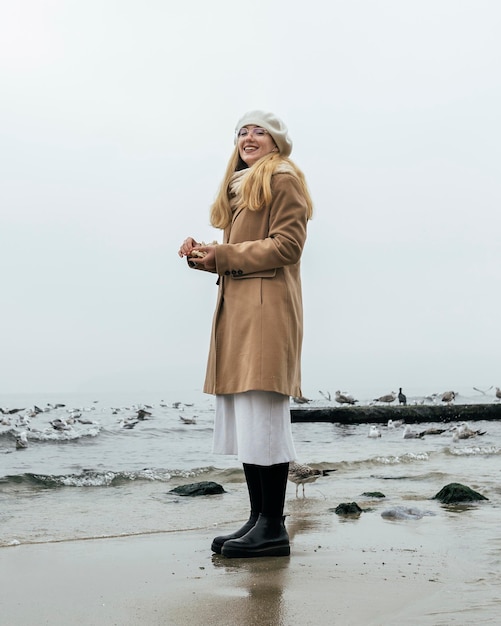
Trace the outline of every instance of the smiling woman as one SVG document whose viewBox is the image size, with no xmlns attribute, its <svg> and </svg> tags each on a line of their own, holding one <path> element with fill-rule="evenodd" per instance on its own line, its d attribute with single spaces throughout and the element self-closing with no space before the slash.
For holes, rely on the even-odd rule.
<svg viewBox="0 0 501 626">
<path fill-rule="evenodd" d="M 301 396 L 301 358 L 303 319 L 300 262 L 306 237 L 307 223 L 312 214 L 312 204 L 303 174 L 289 158 L 293 146 L 285 124 L 273 114 L 262 111 L 251 111 L 243 116 L 236 126 L 235 145 L 221 188 L 211 210 L 211 224 L 225 231 L 221 245 L 202 246 L 189 236 L 180 247 L 179 255 L 189 259 L 200 252 L 205 253 L 189 266 L 218 274 L 219 293 L 214 316 L 204 391 L 217 396 L 213 444 L 213 451 L 218 454 L 237 455 L 243 465 L 250 501 L 250 517 L 242 527 L 233 533 L 216 537 L 212 543 L 212 551 L 230 557 L 286 556 L 290 554 L 289 537 L 284 524 L 283 512 L 289 465 L 297 457 L 292 437 L 289 396 Z"/>
<path fill-rule="evenodd" d="M 247 125 L 238 130 L 238 147 L 240 156 L 245 163 L 250 167 L 266 154 L 279 151 L 271 135 L 264 129 L 258 126 Z"/>
</svg>

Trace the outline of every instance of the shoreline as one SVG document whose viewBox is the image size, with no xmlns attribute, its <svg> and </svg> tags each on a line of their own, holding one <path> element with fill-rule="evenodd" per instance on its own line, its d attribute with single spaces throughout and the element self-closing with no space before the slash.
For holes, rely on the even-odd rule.
<svg viewBox="0 0 501 626">
<path fill-rule="evenodd" d="M 2 620 L 9 624 L 65 626 L 70 623 L 97 626 L 116 624 L 131 626 L 231 625 L 300 626 L 327 624 L 360 625 L 442 625 L 463 622 L 467 610 L 469 623 L 496 623 L 500 603 L 496 579 L 478 584 L 484 562 L 475 554 L 479 547 L 459 545 L 445 518 L 431 517 L 411 523 L 388 522 L 376 514 L 364 514 L 358 519 L 341 519 L 332 514 L 309 516 L 307 509 L 300 514 L 287 517 L 287 525 L 291 539 L 291 556 L 282 558 L 230 559 L 210 553 L 210 543 L 214 535 L 232 529 L 227 525 L 214 528 L 112 538 L 23 545 L 1 549 L 0 574 Z"/>
</svg>

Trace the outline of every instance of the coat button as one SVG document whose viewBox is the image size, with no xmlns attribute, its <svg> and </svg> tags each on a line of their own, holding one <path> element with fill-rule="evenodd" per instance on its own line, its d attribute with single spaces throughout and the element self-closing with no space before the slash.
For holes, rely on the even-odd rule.
<svg viewBox="0 0 501 626">
<path fill-rule="evenodd" d="M 228 270 L 226 270 L 225 273 L 225 275 L 228 275 L 226 276 L 230 275 L 230 271 Z"/>
<path fill-rule="evenodd" d="M 243 272 L 240 268 L 237 273 L 238 275 L 242 275 L 243 273 Z"/>
<path fill-rule="evenodd" d="M 231 273 L 232 275 L 236 275 L 237 274 L 236 270 L 232 270 Z"/>
</svg>

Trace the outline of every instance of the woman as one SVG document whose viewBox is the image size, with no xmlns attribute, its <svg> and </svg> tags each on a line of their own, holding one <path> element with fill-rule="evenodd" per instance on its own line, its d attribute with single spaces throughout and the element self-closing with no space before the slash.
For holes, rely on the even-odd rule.
<svg viewBox="0 0 501 626">
<path fill-rule="evenodd" d="M 216 395 L 216 409 L 213 452 L 224 454 L 237 454 L 243 465 L 250 501 L 250 516 L 246 523 L 234 533 L 213 539 L 212 550 L 229 557 L 286 556 L 290 554 L 289 538 L 285 527 L 283 514 L 289 462 L 295 459 L 290 416 L 290 396 L 300 396 L 300 365 L 303 320 L 300 272 L 300 259 L 306 238 L 307 222 L 312 217 L 312 203 L 303 174 L 289 158 L 293 146 L 285 124 L 271 112 L 251 111 L 243 116 L 236 128 L 235 147 L 218 194 L 211 208 L 211 225 L 224 230 L 223 243 L 218 245 L 199 244 L 190 236 L 184 241 L 179 251 L 191 267 L 219 274 L 219 292 L 214 316 L 204 392 Z"/>
</svg>

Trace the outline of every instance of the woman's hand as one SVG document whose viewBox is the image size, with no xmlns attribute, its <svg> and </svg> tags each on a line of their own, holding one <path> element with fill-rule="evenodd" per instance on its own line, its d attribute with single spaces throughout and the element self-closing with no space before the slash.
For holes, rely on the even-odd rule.
<svg viewBox="0 0 501 626">
<path fill-rule="evenodd" d="M 216 273 L 216 260 L 215 245 L 198 245 L 196 249 L 199 252 L 205 254 L 201 257 L 193 257 L 189 259 L 189 265 L 194 268 Z"/>
<path fill-rule="evenodd" d="M 192 251 L 195 247 L 199 245 L 196 240 L 191 237 L 187 237 L 183 242 L 178 252 L 178 254 L 181 258 L 187 256 L 189 256 Z"/>
<path fill-rule="evenodd" d="M 193 268 L 199 269 L 215 273 L 216 269 L 215 246 L 218 242 L 213 242 L 213 244 L 208 245 L 203 242 L 199 243 L 191 237 L 187 237 L 183 242 L 178 252 L 179 257 L 187 257 L 188 265 Z"/>
</svg>

